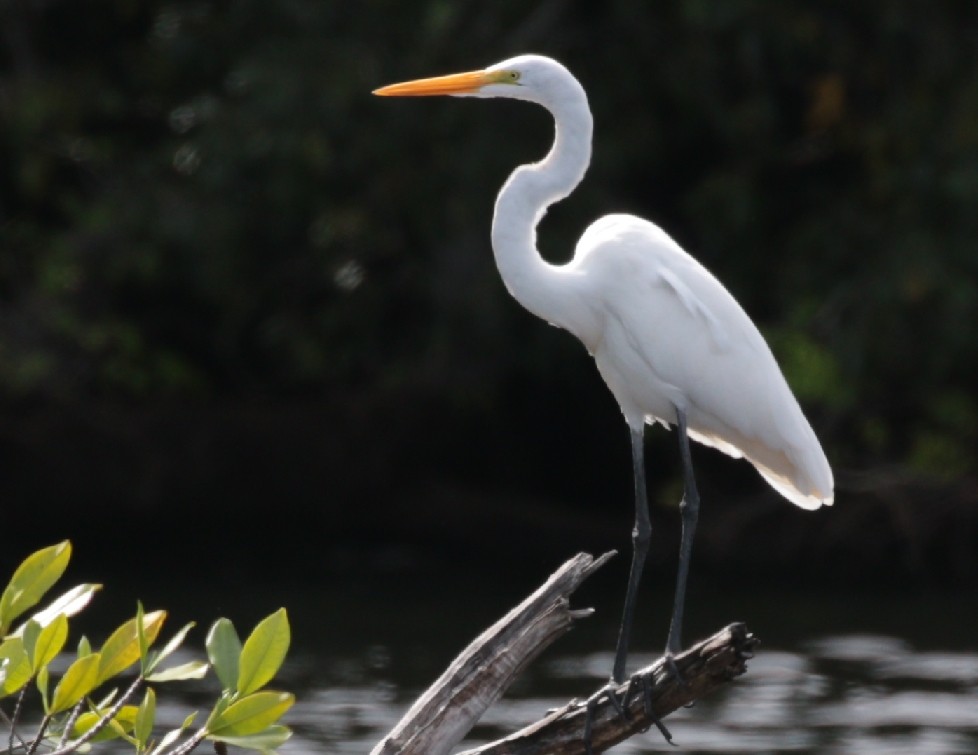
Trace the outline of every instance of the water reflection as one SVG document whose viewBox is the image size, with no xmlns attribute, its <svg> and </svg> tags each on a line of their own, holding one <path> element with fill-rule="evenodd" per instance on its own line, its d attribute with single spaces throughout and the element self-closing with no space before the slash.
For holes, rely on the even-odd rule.
<svg viewBox="0 0 978 755">
<path fill-rule="evenodd" d="M 970 595 L 852 593 L 795 589 L 780 594 L 698 590 L 688 616 L 691 637 L 708 635 L 733 618 L 744 617 L 763 641 L 746 674 L 719 693 L 666 719 L 680 748 L 669 747 L 654 730 L 618 746 L 613 753 L 833 753 L 934 755 L 978 753 L 978 597 Z M 177 605 L 204 625 L 219 615 L 233 616 L 240 627 L 286 604 L 293 626 L 293 646 L 279 685 L 296 693 L 298 702 L 285 718 L 296 734 L 280 751 L 285 755 L 366 753 L 392 728 L 410 704 L 468 642 L 538 583 L 535 575 L 522 585 L 489 581 L 480 595 L 473 586 L 483 583 L 471 575 L 439 574 L 407 579 L 351 577 L 328 585 L 250 584 L 246 594 L 236 584 L 156 597 L 162 605 Z M 532 664 L 505 698 L 493 706 L 463 745 L 474 746 L 511 732 L 574 696 L 584 696 L 604 682 L 612 665 L 619 586 L 611 574 L 607 587 L 598 582 L 583 589 L 579 605 L 595 605 L 599 611 Z M 638 668 L 655 659 L 650 647 L 667 625 L 670 594 L 651 583 L 635 625 L 648 632 L 649 644 L 631 656 L 629 667 Z M 203 709 L 212 698 L 205 691 L 180 699 L 180 686 L 168 686 L 158 694 L 160 725 L 176 726 L 193 709 Z M 188 646 L 199 648 L 203 637 L 195 637 Z M 223 597 L 220 606 L 212 605 L 214 593 Z"/>
<path fill-rule="evenodd" d="M 978 653 L 917 651 L 902 639 L 886 636 L 842 635 L 820 638 L 788 651 L 765 647 L 749 665 L 749 673 L 727 689 L 669 717 L 668 724 L 683 753 L 858 753 L 862 755 L 910 753 L 978 753 Z M 332 752 L 365 753 L 393 726 L 418 690 L 402 688 L 391 680 L 386 663 L 371 668 L 369 659 L 380 655 L 397 665 L 389 650 L 375 647 L 368 650 L 352 684 L 350 667 L 332 670 L 348 683 L 335 683 L 303 694 L 291 719 L 297 738 L 281 751 L 296 753 Z M 567 698 L 552 695 L 555 689 L 587 691 L 604 681 L 612 660 L 610 653 L 558 657 L 541 664 L 530 681 L 491 708 L 464 744 L 470 747 L 509 733 L 520 723 L 531 722 L 549 708 L 563 704 Z M 677 752 L 653 731 L 616 747 L 615 753 Z M 636 665 L 652 662 L 652 655 L 634 658 Z"/>
</svg>

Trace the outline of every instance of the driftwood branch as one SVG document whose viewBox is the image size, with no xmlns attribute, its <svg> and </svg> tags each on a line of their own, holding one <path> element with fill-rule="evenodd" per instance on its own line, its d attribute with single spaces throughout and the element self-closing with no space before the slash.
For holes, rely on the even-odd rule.
<svg viewBox="0 0 978 755">
<path fill-rule="evenodd" d="M 618 701 L 625 700 L 623 717 L 606 695 L 598 703 L 592 724 L 592 748 L 595 753 L 601 752 L 638 733 L 645 731 L 679 708 L 705 696 L 746 671 L 746 664 L 758 642 L 740 622 L 728 626 L 674 658 L 679 678 L 668 667 L 663 657 L 640 671 L 617 690 Z M 586 713 L 586 705 L 573 701 L 538 721 L 502 739 L 457 755 L 576 755 L 585 752 L 583 737 Z M 646 684 L 650 707 L 646 708 Z"/>
<path fill-rule="evenodd" d="M 575 620 L 590 615 L 593 610 L 571 611 L 568 598 L 584 580 L 612 556 L 613 552 L 595 559 L 588 554 L 579 554 L 559 568 L 546 582 L 525 600 L 477 638 L 459 655 L 437 681 L 420 697 L 390 733 L 374 749 L 370 755 L 442 755 L 458 743 L 529 662 L 561 635 L 568 631 Z"/>
<path fill-rule="evenodd" d="M 476 639 L 453 662 L 440 678 L 418 699 L 393 730 L 374 749 L 370 755 L 444 755 L 450 752 L 533 659 L 574 625 L 575 620 L 591 615 L 592 609 L 570 610 L 569 597 L 589 575 L 615 554 L 608 553 L 596 559 L 583 552 L 564 564 L 536 591 Z M 705 695 L 746 670 L 746 664 L 757 642 L 743 624 L 733 624 L 674 658 L 679 679 L 662 658 L 633 676 L 618 692 L 617 699 L 625 702 L 622 716 L 606 695 L 597 702 L 592 723 L 592 751 L 600 752 L 656 723 L 674 710 Z M 585 752 L 583 739 L 586 711 L 584 704 L 574 701 L 508 737 L 458 755 L 566 755 Z"/>
</svg>

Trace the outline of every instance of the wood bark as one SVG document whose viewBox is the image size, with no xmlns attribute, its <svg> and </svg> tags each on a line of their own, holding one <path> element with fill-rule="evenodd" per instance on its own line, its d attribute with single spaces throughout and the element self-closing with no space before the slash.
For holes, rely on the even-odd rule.
<svg viewBox="0 0 978 755">
<path fill-rule="evenodd" d="M 428 690 L 421 695 L 391 732 L 372 750 L 371 755 L 446 755 L 460 742 L 485 712 L 539 653 L 572 628 L 576 621 L 590 615 L 593 609 L 571 610 L 569 598 L 579 585 L 612 556 L 610 552 L 596 559 L 584 552 L 567 561 L 537 590 L 469 644 Z M 606 692 L 595 699 L 591 724 L 591 743 L 596 754 L 633 735 L 659 723 L 669 713 L 705 695 L 744 672 L 757 641 L 742 624 L 732 624 L 674 658 L 672 663 L 662 658 L 638 672 L 615 692 L 617 706 Z M 587 712 L 585 702 L 573 700 L 563 707 L 547 713 L 538 721 L 504 738 L 458 755 L 569 755 L 586 752 L 583 737 Z"/>
<path fill-rule="evenodd" d="M 597 703 L 592 724 L 591 742 L 593 753 L 600 753 L 628 738 L 663 722 L 668 714 L 709 694 L 746 671 L 746 664 L 758 642 L 743 623 L 733 623 L 674 658 L 675 670 L 662 658 L 633 675 L 630 680 L 617 689 L 616 696 L 623 705 L 623 713 L 619 712 L 606 694 Z M 587 706 L 578 701 L 572 701 L 538 721 L 505 738 L 474 749 L 466 750 L 457 755 L 578 755 L 586 752 L 583 736 Z"/>
</svg>

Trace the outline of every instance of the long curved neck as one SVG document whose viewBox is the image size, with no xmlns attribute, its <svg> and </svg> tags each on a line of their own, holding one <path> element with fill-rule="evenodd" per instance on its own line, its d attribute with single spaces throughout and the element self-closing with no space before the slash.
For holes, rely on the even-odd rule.
<svg viewBox="0 0 978 755">
<path fill-rule="evenodd" d="M 573 275 L 565 267 L 552 265 L 542 258 L 536 246 L 536 228 L 549 206 L 570 194 L 583 178 L 590 160 L 593 121 L 583 89 L 578 85 L 557 103 L 546 105 L 555 119 L 555 141 L 548 155 L 539 163 L 520 166 L 510 176 L 497 197 L 492 227 L 492 244 L 497 266 L 508 291 L 530 312 L 583 338 L 580 308 L 570 305 L 573 298 Z"/>
</svg>

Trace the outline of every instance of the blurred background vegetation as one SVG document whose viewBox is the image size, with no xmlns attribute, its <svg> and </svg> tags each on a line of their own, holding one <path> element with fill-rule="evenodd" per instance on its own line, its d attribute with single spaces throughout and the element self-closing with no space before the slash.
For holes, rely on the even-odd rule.
<svg viewBox="0 0 978 755">
<path fill-rule="evenodd" d="M 390 81 L 481 67 L 521 51 L 560 58 L 585 84 L 597 122 L 593 166 L 580 190 L 549 213 L 539 235 L 545 257 L 564 261 L 587 223 L 608 211 L 629 211 L 656 220 L 724 282 L 766 334 L 837 471 L 837 506 L 809 516 L 784 504 L 746 464 L 696 449 L 704 506 L 694 570 L 739 578 L 778 566 L 811 577 L 978 581 L 978 6 L 971 2 L 771 2 L 502 0 L 330 1 L 9 0 L 0 5 L 0 496 L 4 530 L 44 534 L 9 556 L 13 564 L 31 547 L 69 536 L 86 552 L 166 547 L 177 540 L 204 559 L 246 568 L 257 543 L 273 542 L 310 570 L 399 569 L 432 562 L 547 563 L 581 550 L 627 549 L 632 512 L 627 432 L 611 397 L 579 343 L 526 314 L 506 293 L 493 266 L 488 234 L 494 194 L 514 165 L 543 155 L 552 133 L 544 111 L 515 102 L 377 100 L 369 91 Z M 650 431 L 650 468 L 658 529 L 655 558 L 671 564 L 677 540 L 678 463 L 671 433 Z M 271 500 L 281 518 L 272 522 L 253 516 Z"/>
</svg>

